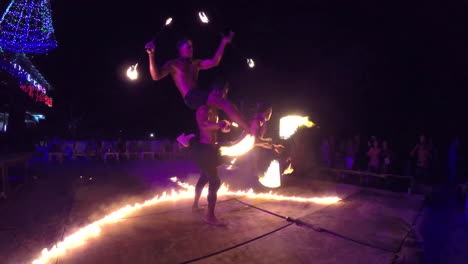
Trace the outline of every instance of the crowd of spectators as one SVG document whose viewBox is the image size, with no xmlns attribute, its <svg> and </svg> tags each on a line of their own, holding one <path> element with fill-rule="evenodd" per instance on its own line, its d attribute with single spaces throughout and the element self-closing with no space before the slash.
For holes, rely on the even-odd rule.
<svg viewBox="0 0 468 264">
<path fill-rule="evenodd" d="M 421 182 L 432 182 L 436 178 L 442 176 L 442 181 L 452 183 L 466 181 L 464 173 L 463 161 L 460 149 L 461 144 L 459 137 L 454 137 L 449 146 L 445 157 L 440 157 L 440 154 L 434 143 L 434 140 L 424 135 L 420 135 L 417 141 L 412 145 L 405 147 L 392 145 L 388 139 L 380 138 L 372 136 L 363 142 L 361 136 L 357 135 L 352 137 L 342 138 L 336 140 L 334 136 L 329 136 L 322 138 L 318 155 L 319 157 L 320 166 L 338 169 L 343 169 L 361 171 L 384 174 L 394 174 L 411 176 Z"/>
</svg>

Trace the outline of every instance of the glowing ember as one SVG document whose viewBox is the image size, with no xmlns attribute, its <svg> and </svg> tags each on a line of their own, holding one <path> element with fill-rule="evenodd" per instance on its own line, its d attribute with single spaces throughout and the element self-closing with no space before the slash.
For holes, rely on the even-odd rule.
<svg viewBox="0 0 468 264">
<path fill-rule="evenodd" d="M 137 64 L 130 66 L 127 71 L 127 77 L 131 80 L 136 80 L 138 77 L 138 73 L 137 69 L 138 63 Z"/>
<path fill-rule="evenodd" d="M 289 164 L 288 168 L 287 168 L 284 170 L 283 175 L 287 175 L 293 173 L 294 171 L 294 169 L 293 169 L 291 164 Z"/>
<path fill-rule="evenodd" d="M 209 23 L 209 20 L 207 16 L 204 12 L 199 12 L 198 14 L 201 21 L 201 22 L 207 24 L 205 23 Z"/>
<path fill-rule="evenodd" d="M 287 117 L 282 117 L 280 120 L 280 137 L 283 139 L 287 139 L 291 137 L 297 130 L 297 129 L 302 126 L 311 127 L 315 124 L 313 122 L 309 121 L 308 117 L 294 116 L 285 116 Z"/>
<path fill-rule="evenodd" d="M 227 170 L 232 170 L 232 168 L 235 163 L 237 159 L 238 158 L 234 158 L 230 163 L 230 164 L 227 168 Z"/>
<path fill-rule="evenodd" d="M 249 58 L 247 60 L 248 65 L 250 68 L 254 68 L 255 67 L 255 63 L 253 59 Z"/>
<path fill-rule="evenodd" d="M 250 151 L 254 146 L 255 141 L 255 137 L 251 135 L 246 135 L 240 142 L 232 146 L 226 147 L 221 147 L 220 150 L 222 156 L 239 156 L 244 154 Z"/>
<path fill-rule="evenodd" d="M 166 20 L 165 25 L 166 26 L 167 26 L 171 24 L 173 20 L 173 19 L 174 18 L 170 17 Z"/>
<path fill-rule="evenodd" d="M 263 177 L 260 177 L 259 182 L 263 185 L 270 188 L 276 188 L 281 186 L 280 171 L 280 169 L 279 164 L 277 160 L 273 160 L 265 173 Z"/>
<path fill-rule="evenodd" d="M 193 197 L 195 186 L 179 181 L 176 177 L 170 179 L 184 190 L 177 191 L 173 190 L 169 193 L 165 192 L 161 195 L 153 198 L 142 203 L 137 203 L 132 206 L 128 205 L 80 229 L 74 233 L 64 238 L 64 241 L 58 243 L 50 249 L 44 248 L 39 257 L 32 261 L 33 264 L 45 264 L 51 261 L 75 248 L 82 246 L 90 239 L 98 236 L 101 232 L 102 228 L 109 224 L 116 223 L 125 220 L 123 219 L 141 208 L 152 206 L 163 202 L 194 198 Z M 218 192 L 219 196 L 225 195 L 238 196 L 253 198 L 267 199 L 281 201 L 310 202 L 325 204 L 331 204 L 342 200 L 337 197 L 319 197 L 313 198 L 291 197 L 278 195 L 271 192 L 267 193 L 261 193 L 257 194 L 251 189 L 247 191 L 230 191 L 227 185 L 223 184 Z M 208 188 L 204 188 L 202 195 L 206 196 L 208 192 Z"/>
</svg>

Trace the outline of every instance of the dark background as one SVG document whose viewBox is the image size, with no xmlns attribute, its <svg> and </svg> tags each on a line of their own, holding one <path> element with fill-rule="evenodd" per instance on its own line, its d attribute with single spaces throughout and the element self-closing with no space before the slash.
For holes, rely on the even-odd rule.
<svg viewBox="0 0 468 264">
<path fill-rule="evenodd" d="M 387 138 L 395 145 L 400 144 L 409 149 L 408 142 L 415 143 L 418 133 L 425 133 L 434 138 L 436 143 L 445 146 L 454 135 L 463 135 L 467 132 L 465 97 L 467 78 L 468 45 L 465 16 L 468 5 L 463 2 L 425 1 L 317 1 L 215 1 L 204 4 L 176 1 L 169 2 L 132 0 L 134 1 L 51 1 L 56 36 L 59 46 L 45 55 L 34 55 L 33 61 L 54 87 L 54 107 L 48 112 L 46 124 L 52 134 L 67 135 L 67 125 L 70 120 L 79 120 L 78 134 L 83 137 L 91 135 L 137 137 L 154 132 L 156 136 L 174 138 L 183 131 L 195 132 L 194 111 L 187 109 L 170 77 L 158 82 L 151 81 L 144 46 L 169 16 L 175 17 L 173 25 L 159 36 L 157 42 L 157 58 L 159 65 L 176 55 L 175 42 L 181 35 L 193 38 L 196 58 L 210 58 L 215 52 L 220 40 L 219 31 L 233 30 L 236 34 L 234 41 L 236 48 L 228 47 L 219 68 L 200 72 L 201 83 L 207 84 L 219 75 L 224 76 L 231 81 L 230 97 L 233 102 L 250 104 L 259 100 L 271 102 L 274 108 L 273 128 L 282 115 L 295 113 L 309 115 L 319 126 L 318 131 L 323 135 L 349 136 L 357 133 Z M 140 61 L 140 79 L 133 82 L 126 79 L 125 72 L 128 67 Z M 208 25 L 201 24 L 196 16 L 199 10 L 206 11 L 212 22 Z M 258 66 L 251 71 L 244 62 L 246 57 L 253 57 Z"/>
</svg>

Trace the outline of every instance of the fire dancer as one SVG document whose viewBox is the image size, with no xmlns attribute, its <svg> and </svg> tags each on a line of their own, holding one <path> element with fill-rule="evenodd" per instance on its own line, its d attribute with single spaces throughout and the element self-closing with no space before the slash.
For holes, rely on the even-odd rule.
<svg viewBox="0 0 468 264">
<path fill-rule="evenodd" d="M 199 133 L 199 137 L 191 137 L 190 144 L 197 167 L 200 169 L 200 177 L 196 185 L 194 202 L 191 210 L 196 211 L 199 209 L 198 204 L 204 186 L 209 182 L 208 198 L 208 209 L 205 222 L 214 225 L 226 225 L 217 219 L 214 213 L 218 190 L 221 184 L 218 174 L 217 167 L 223 163 L 217 142 L 217 135 L 218 131 L 225 133 L 230 132 L 231 125 L 229 121 L 224 120 L 218 121 L 218 115 L 217 108 L 210 106 L 200 106 L 196 112 L 196 117 Z M 224 98 L 228 91 L 228 86 L 214 85 L 211 94 L 220 98 Z"/>
<path fill-rule="evenodd" d="M 264 138 L 267 130 L 267 124 L 270 120 L 272 115 L 273 110 L 271 105 L 267 103 L 263 102 L 258 102 L 256 105 L 256 110 L 250 121 L 250 130 L 256 138 L 255 146 L 261 148 L 265 150 L 272 150 L 277 154 L 283 152 L 284 146 L 277 144 L 273 144 L 271 138 Z M 268 165 L 271 160 L 272 152 L 268 151 L 266 153 L 260 149 L 255 148 L 246 157 L 250 164 L 251 171 L 255 176 L 259 176 L 259 167 L 266 169 Z M 271 158 L 267 158 L 264 156 L 268 156 Z M 261 159 L 260 157 L 264 157 L 266 158 Z M 263 163 L 260 166 L 260 161 Z"/>
<path fill-rule="evenodd" d="M 157 67 L 155 59 L 155 45 L 153 41 L 148 42 L 145 47 L 149 57 L 149 66 L 151 75 L 153 80 L 160 80 L 170 74 L 172 77 L 176 86 L 183 97 L 185 104 L 192 109 L 196 110 L 201 107 L 212 107 L 224 111 L 230 119 L 237 123 L 244 129 L 248 131 L 249 127 L 242 117 L 235 105 L 226 99 L 209 92 L 200 88 L 197 83 L 199 70 L 206 70 L 218 66 L 223 56 L 226 45 L 232 42 L 235 33 L 231 32 L 228 36 L 224 36 L 218 49 L 213 58 L 205 60 L 193 59 L 193 45 L 191 40 L 187 38 L 181 39 L 177 44 L 177 48 L 179 53 L 179 57 L 168 61 L 161 67 Z"/>
</svg>

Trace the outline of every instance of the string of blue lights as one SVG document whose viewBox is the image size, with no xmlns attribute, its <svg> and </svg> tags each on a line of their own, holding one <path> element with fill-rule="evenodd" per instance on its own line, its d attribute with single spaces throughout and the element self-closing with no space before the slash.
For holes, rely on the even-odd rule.
<svg viewBox="0 0 468 264">
<path fill-rule="evenodd" d="M 50 0 L 12 0 L 8 6 L 0 21 L 0 46 L 12 52 L 44 53 L 58 46 L 55 38 L 50 4 Z"/>
</svg>

